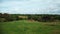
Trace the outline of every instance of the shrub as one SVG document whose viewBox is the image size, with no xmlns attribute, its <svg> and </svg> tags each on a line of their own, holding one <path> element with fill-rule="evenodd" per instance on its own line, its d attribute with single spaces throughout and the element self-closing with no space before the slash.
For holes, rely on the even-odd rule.
<svg viewBox="0 0 60 34">
<path fill-rule="evenodd" d="M 0 18 L 0 22 L 5 22 L 7 20 L 4 18 Z"/>
</svg>

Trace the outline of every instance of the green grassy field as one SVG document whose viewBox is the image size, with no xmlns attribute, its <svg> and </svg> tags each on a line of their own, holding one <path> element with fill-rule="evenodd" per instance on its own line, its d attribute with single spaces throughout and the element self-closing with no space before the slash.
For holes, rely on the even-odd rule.
<svg viewBox="0 0 60 34">
<path fill-rule="evenodd" d="M 1 25 L 1 29 L 0 27 L 1 33 L 2 34 L 60 34 L 60 23 L 58 21 L 57 24 L 54 24 L 54 22 L 49 23 L 47 22 L 42 22 L 32 21 L 24 20 L 21 20 L 17 21 L 10 22 L 6 22 L 2 23 L 4 22 L 0 23 Z"/>
</svg>

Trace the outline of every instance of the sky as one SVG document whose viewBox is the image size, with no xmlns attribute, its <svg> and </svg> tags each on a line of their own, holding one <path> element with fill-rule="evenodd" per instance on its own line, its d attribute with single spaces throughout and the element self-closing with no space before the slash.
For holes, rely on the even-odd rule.
<svg viewBox="0 0 60 34">
<path fill-rule="evenodd" d="M 17 14 L 60 14 L 60 0 L 0 0 L 0 13 L 4 13 Z"/>
</svg>

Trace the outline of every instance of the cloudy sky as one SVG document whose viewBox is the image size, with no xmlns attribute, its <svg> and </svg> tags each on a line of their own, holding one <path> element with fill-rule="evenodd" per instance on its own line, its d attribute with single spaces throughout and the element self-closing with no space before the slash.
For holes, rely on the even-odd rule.
<svg viewBox="0 0 60 34">
<path fill-rule="evenodd" d="M 6 13 L 15 14 L 13 13 L 20 14 L 60 14 L 60 0 L 0 0 L 0 13 Z"/>
</svg>

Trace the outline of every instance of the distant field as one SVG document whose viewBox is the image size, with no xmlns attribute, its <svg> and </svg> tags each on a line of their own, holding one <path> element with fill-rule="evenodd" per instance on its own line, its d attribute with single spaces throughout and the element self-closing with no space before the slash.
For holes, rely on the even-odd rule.
<svg viewBox="0 0 60 34">
<path fill-rule="evenodd" d="M 6 22 L 2 23 L 4 22 L 0 23 L 2 27 L 0 28 L 1 32 L 1 34 L 60 34 L 60 23 L 58 21 L 56 25 L 55 22 L 49 22 L 51 23 L 45 22 L 40 22 L 34 21 L 24 20 L 20 20 L 18 21 Z"/>
</svg>

